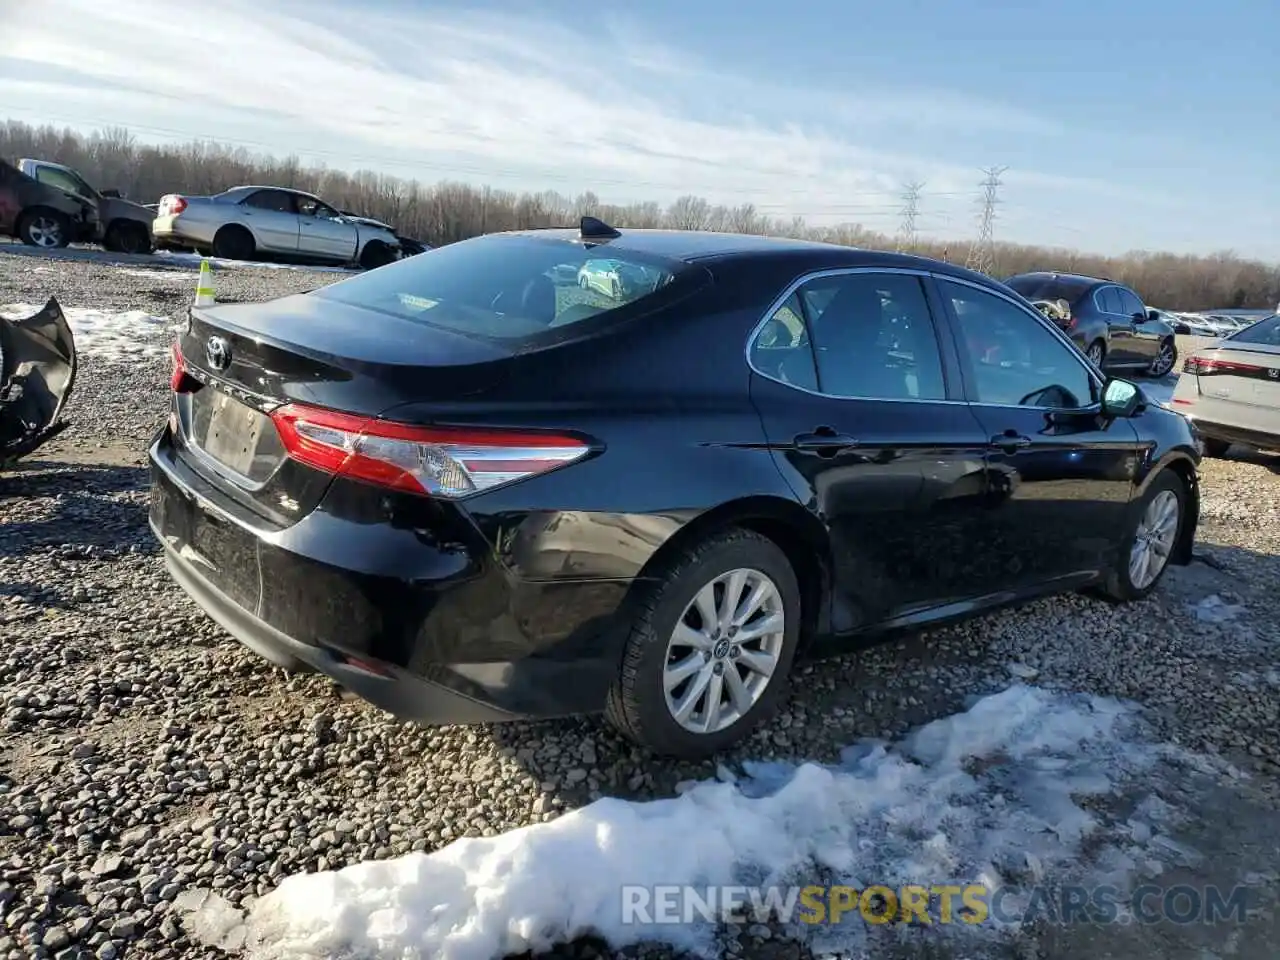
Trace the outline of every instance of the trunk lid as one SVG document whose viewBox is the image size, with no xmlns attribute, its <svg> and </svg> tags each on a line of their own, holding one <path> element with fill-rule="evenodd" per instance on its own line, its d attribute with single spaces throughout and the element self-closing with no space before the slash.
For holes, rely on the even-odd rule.
<svg viewBox="0 0 1280 960">
<path fill-rule="evenodd" d="M 263 304 L 228 304 L 192 309 L 189 327 L 180 338 L 181 370 L 175 373 L 174 409 L 178 455 L 222 494 L 280 528 L 296 521 L 318 506 L 333 477 L 288 459 L 270 412 L 288 403 L 300 403 L 371 417 L 410 401 L 449 402 L 474 397 L 492 387 L 502 375 L 511 349 L 417 322 L 302 293 Z"/>
</svg>

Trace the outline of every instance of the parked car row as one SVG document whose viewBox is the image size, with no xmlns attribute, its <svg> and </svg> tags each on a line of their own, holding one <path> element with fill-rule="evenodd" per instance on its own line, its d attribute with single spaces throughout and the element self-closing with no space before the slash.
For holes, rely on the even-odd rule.
<svg viewBox="0 0 1280 960">
<path fill-rule="evenodd" d="M 368 270 L 429 249 L 423 242 L 399 235 L 391 225 L 336 208 L 310 193 L 272 186 L 241 186 L 210 197 L 169 194 L 155 204 L 140 204 L 122 198 L 117 190 L 97 190 L 79 173 L 66 165 L 23 158 L 16 167 L 0 160 L 0 231 L 36 247 L 60 248 L 72 243 L 96 243 L 113 252 L 148 253 L 155 247 L 188 250 L 242 261 L 264 257 L 295 262 L 358 266 Z"/>
</svg>

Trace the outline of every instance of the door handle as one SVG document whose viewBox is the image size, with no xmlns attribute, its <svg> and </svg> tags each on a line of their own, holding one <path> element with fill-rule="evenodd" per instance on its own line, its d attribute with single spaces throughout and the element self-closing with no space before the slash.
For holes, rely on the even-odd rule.
<svg viewBox="0 0 1280 960">
<path fill-rule="evenodd" d="M 858 441 L 850 436 L 838 433 L 828 427 L 818 427 L 813 432 L 798 434 L 793 441 L 793 447 L 801 451 L 816 452 L 820 455 L 832 456 L 842 450 L 858 446 Z"/>
<path fill-rule="evenodd" d="M 1032 442 L 1029 437 L 1018 434 L 1012 430 L 1008 430 L 991 438 L 990 445 L 1009 453 L 1030 446 Z"/>
</svg>

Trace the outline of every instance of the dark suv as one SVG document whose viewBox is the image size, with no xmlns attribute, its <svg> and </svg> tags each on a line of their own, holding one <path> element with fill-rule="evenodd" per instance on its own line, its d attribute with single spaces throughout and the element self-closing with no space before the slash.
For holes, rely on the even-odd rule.
<svg viewBox="0 0 1280 960">
<path fill-rule="evenodd" d="M 1141 371 L 1152 377 L 1163 377 L 1173 369 L 1176 356 L 1175 330 L 1160 318 L 1157 311 L 1146 308 L 1141 299 L 1131 288 L 1111 280 L 1068 274 L 1034 272 L 1017 275 L 1005 281 L 1006 286 L 1030 301 L 1059 326 L 1096 366 L 1103 370 L 1125 369 Z"/>
</svg>

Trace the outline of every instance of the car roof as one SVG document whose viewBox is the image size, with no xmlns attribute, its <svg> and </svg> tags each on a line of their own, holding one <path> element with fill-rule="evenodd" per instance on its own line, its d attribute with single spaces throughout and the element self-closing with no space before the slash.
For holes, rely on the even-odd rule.
<svg viewBox="0 0 1280 960">
<path fill-rule="evenodd" d="M 804 259 L 810 254 L 818 267 L 837 269 L 845 267 L 873 266 L 911 268 L 979 281 L 987 285 L 998 284 L 991 278 L 943 261 L 912 255 L 825 242 L 748 234 L 656 229 L 621 229 L 616 238 L 591 238 L 585 241 L 579 230 L 569 227 L 505 232 L 501 235 L 547 238 L 576 243 L 589 242 L 605 256 L 612 250 L 621 253 L 628 251 L 692 263 L 707 260 L 775 255 L 789 260 Z"/>
<path fill-rule="evenodd" d="M 1124 284 L 1104 278 L 1093 277 L 1085 275 L 1048 271 L 1034 271 L 1011 276 L 1007 282 L 1017 279 L 1035 278 L 1045 280 L 1056 280 L 1071 284 L 1087 286 L 1105 284 L 1112 284 L 1124 286 Z"/>
</svg>

